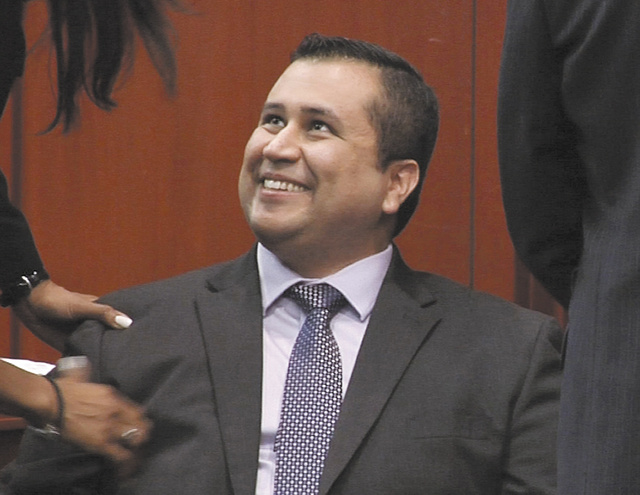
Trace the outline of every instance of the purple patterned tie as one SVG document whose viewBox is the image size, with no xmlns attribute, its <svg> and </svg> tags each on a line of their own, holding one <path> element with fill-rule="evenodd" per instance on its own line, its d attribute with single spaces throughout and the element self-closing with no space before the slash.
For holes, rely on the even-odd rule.
<svg viewBox="0 0 640 495">
<path fill-rule="evenodd" d="M 339 413 L 342 399 L 342 365 L 338 346 L 329 327 L 330 321 L 346 302 L 344 296 L 335 288 L 327 284 L 292 286 L 285 294 L 301 306 L 308 315 L 297 338 L 290 357 L 285 385 L 281 416 L 274 447 L 277 456 L 275 478 L 274 495 L 317 495 L 325 459 Z"/>
</svg>

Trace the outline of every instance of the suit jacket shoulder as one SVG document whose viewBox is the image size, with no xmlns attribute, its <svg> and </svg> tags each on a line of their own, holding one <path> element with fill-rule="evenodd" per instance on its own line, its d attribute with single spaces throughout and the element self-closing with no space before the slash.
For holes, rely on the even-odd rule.
<svg viewBox="0 0 640 495">
<path fill-rule="evenodd" d="M 480 330 L 492 333 L 499 333 L 501 338 L 507 338 L 510 333 L 513 339 L 527 345 L 531 345 L 539 335 L 541 329 L 548 334 L 554 346 L 559 350 L 562 344 L 562 331 L 555 318 L 523 307 L 494 295 L 478 291 L 440 276 L 430 275 L 428 284 L 434 294 L 450 316 L 461 320 L 474 321 Z"/>
<path fill-rule="evenodd" d="M 494 295 L 472 289 L 467 286 L 437 274 L 412 270 L 401 261 L 389 274 L 389 281 L 402 287 L 406 294 L 418 303 L 426 306 L 433 305 L 448 325 L 464 327 L 466 332 L 473 328 L 473 334 L 497 337 L 499 341 L 504 340 L 524 347 L 533 345 L 541 333 L 548 337 L 553 346 L 559 351 L 562 344 L 563 332 L 555 318 L 523 307 Z"/>
<path fill-rule="evenodd" d="M 239 258 L 198 269 L 169 278 L 148 283 L 116 291 L 101 298 L 101 302 L 107 303 L 128 314 L 133 318 L 137 315 L 142 315 L 148 313 L 152 307 L 165 305 L 191 298 L 204 289 L 215 291 L 236 283 L 242 283 L 247 277 L 256 276 L 254 250 Z"/>
</svg>

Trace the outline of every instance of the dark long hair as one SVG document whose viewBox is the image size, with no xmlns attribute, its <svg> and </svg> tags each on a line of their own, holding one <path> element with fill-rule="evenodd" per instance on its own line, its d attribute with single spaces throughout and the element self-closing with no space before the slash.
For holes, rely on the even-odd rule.
<svg viewBox="0 0 640 495">
<path fill-rule="evenodd" d="M 99 108 L 109 111 L 116 106 L 112 93 L 119 76 L 132 62 L 136 32 L 139 34 L 154 65 L 163 80 L 168 93 L 173 93 L 176 82 L 176 65 L 173 47 L 173 29 L 166 15 L 168 9 L 180 10 L 178 0 L 48 0 L 49 20 L 57 67 L 57 110 L 53 120 L 45 132 L 49 131 L 62 124 L 64 132 L 68 131 L 76 120 L 79 112 L 77 98 L 82 89 Z"/>
</svg>

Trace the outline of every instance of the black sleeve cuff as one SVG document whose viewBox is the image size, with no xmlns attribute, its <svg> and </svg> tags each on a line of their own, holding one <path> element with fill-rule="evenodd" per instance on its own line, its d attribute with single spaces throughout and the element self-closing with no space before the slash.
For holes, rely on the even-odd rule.
<svg viewBox="0 0 640 495">
<path fill-rule="evenodd" d="M 3 289 L 0 298 L 0 306 L 5 307 L 13 305 L 23 298 L 28 296 L 35 287 L 41 282 L 50 278 L 47 272 L 43 269 L 23 276 L 8 287 Z"/>
</svg>

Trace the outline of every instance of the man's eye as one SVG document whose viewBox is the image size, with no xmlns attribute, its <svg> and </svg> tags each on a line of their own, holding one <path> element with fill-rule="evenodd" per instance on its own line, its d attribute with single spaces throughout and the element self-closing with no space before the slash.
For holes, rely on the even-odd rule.
<svg viewBox="0 0 640 495">
<path fill-rule="evenodd" d="M 314 121 L 311 126 L 312 131 L 328 131 L 330 130 L 329 126 L 325 123 L 320 121 Z"/>
<path fill-rule="evenodd" d="M 274 115 L 266 115 L 263 119 L 263 124 L 271 126 L 281 127 L 284 126 L 284 122 L 282 118 L 278 116 Z"/>
</svg>

